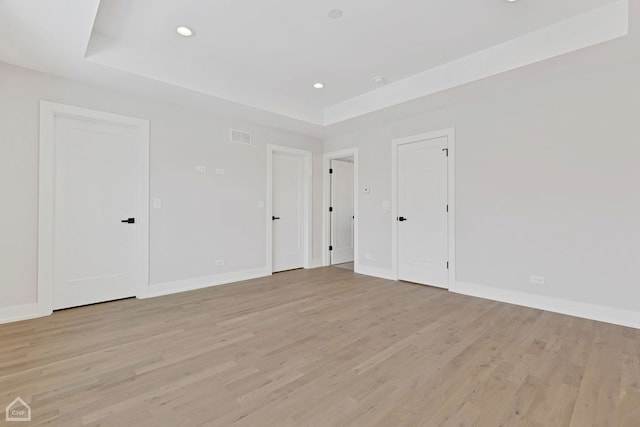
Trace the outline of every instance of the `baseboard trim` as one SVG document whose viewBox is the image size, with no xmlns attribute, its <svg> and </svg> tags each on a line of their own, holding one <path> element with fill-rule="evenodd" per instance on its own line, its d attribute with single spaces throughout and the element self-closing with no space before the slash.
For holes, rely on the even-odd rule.
<svg viewBox="0 0 640 427">
<path fill-rule="evenodd" d="M 640 312 L 587 303 L 508 290 L 488 286 L 457 281 L 450 291 L 455 293 L 497 301 L 578 317 L 607 323 L 640 329 Z"/>
<path fill-rule="evenodd" d="M 563 314 L 597 321 L 640 329 L 640 312 L 558 298 L 544 296 L 457 281 L 450 291 L 455 293 Z M 147 292 L 138 298 L 149 298 L 226 284 L 268 276 L 272 273 L 264 268 L 254 269 L 196 278 L 155 284 L 150 286 Z M 15 322 L 45 316 L 51 313 L 41 313 L 37 302 L 23 305 L 0 308 L 0 324 Z M 356 273 L 389 280 L 396 280 L 390 270 L 367 266 L 358 266 Z"/>
<path fill-rule="evenodd" d="M 42 317 L 41 312 L 40 314 L 38 303 L 32 303 L 28 304 L 0 308 L 0 324 L 8 323 L 31 319 L 38 317 Z"/>
<path fill-rule="evenodd" d="M 321 258 L 317 259 L 312 260 L 308 268 L 309 269 L 313 269 L 321 267 L 323 267 L 323 262 Z"/>
<path fill-rule="evenodd" d="M 391 280 L 396 281 L 397 279 L 393 274 L 391 270 L 374 267 L 369 266 L 357 265 L 354 272 L 359 274 Z"/>
<path fill-rule="evenodd" d="M 144 294 L 138 297 L 143 299 L 172 294 L 182 292 L 227 284 L 237 282 L 263 277 L 271 275 L 272 274 L 263 267 L 261 268 L 232 272 L 209 276 L 200 277 L 183 280 L 159 283 L 150 285 Z"/>
</svg>

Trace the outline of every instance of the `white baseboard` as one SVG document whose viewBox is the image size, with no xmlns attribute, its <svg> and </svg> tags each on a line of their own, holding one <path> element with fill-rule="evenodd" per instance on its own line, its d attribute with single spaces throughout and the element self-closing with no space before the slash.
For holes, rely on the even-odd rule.
<svg viewBox="0 0 640 427">
<path fill-rule="evenodd" d="M 320 258 L 312 260 L 311 259 L 310 267 L 309 265 L 308 269 L 313 269 L 318 268 L 323 266 L 323 260 Z"/>
<path fill-rule="evenodd" d="M 271 272 L 262 267 L 260 268 L 219 274 L 215 275 L 161 283 L 150 285 L 148 289 L 139 298 L 148 298 L 188 291 L 226 284 L 247 280 L 263 277 L 271 275 Z"/>
<path fill-rule="evenodd" d="M 0 324 L 14 322 L 40 317 L 39 307 L 37 303 L 31 303 L 29 304 L 0 308 Z"/>
<path fill-rule="evenodd" d="M 457 281 L 450 291 L 455 293 L 497 301 L 593 320 L 640 329 L 640 312 L 635 311 L 544 296 Z M 149 298 L 181 292 L 269 276 L 271 272 L 264 268 L 254 269 L 209 276 L 156 284 L 150 286 L 145 294 L 139 298 Z M 40 313 L 38 303 L 31 303 L 18 306 L 0 308 L 0 324 L 20 321 L 40 317 L 49 313 Z M 392 275 L 392 271 L 369 266 L 358 266 L 356 273 L 391 280 L 397 280 Z"/>
<path fill-rule="evenodd" d="M 387 269 L 383 269 L 375 267 L 361 265 L 357 265 L 354 272 L 359 274 L 381 278 L 396 281 L 397 279 L 393 274 L 391 270 Z"/>
<path fill-rule="evenodd" d="M 640 312 L 562 299 L 497 288 L 493 287 L 462 282 L 456 282 L 454 287 L 450 288 L 451 292 L 518 305 L 593 320 L 640 329 Z"/>
</svg>

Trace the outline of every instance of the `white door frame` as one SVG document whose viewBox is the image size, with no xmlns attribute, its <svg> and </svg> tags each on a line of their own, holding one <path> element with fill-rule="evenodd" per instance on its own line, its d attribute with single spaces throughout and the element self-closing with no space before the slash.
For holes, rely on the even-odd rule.
<svg viewBox="0 0 640 427">
<path fill-rule="evenodd" d="M 441 130 L 392 140 L 392 213 L 391 217 L 392 237 L 392 277 L 399 281 L 398 258 L 398 223 L 396 219 L 398 215 L 398 170 L 397 166 L 398 152 L 399 145 L 407 144 L 445 137 L 447 137 L 448 148 L 447 167 L 447 183 L 448 187 L 447 191 L 448 201 L 448 258 L 449 262 L 448 277 L 448 289 L 455 287 L 455 273 L 456 269 L 455 250 L 455 140 L 455 127 Z"/>
<path fill-rule="evenodd" d="M 273 153 L 281 153 L 298 156 L 303 158 L 303 174 L 304 178 L 303 187 L 303 239 L 304 267 L 306 269 L 311 268 L 312 244 L 312 151 L 296 149 L 272 144 L 267 144 L 267 178 L 266 211 L 266 229 L 267 233 L 266 244 L 266 270 L 268 274 L 273 274 L 273 232 L 272 227 L 273 205 Z"/>
<path fill-rule="evenodd" d="M 55 168 L 56 136 L 55 121 L 58 116 L 127 126 L 137 130 L 140 159 L 137 193 L 142 196 L 137 200 L 136 224 L 137 264 L 137 297 L 143 297 L 149 288 L 149 121 L 140 119 L 41 100 L 40 105 L 39 179 L 38 258 L 38 312 L 42 317 L 51 314 L 53 309 L 54 274 L 55 204 Z"/>
<path fill-rule="evenodd" d="M 359 220 L 358 195 L 359 197 L 358 168 L 358 148 L 351 148 L 347 149 L 323 154 L 323 247 L 322 258 L 323 266 L 329 266 L 331 261 L 329 247 L 331 231 L 329 209 L 331 202 L 330 198 L 331 194 L 330 184 L 331 185 L 329 170 L 331 165 L 331 160 L 353 156 L 354 190 L 353 200 L 354 206 L 354 271 L 357 271 L 359 267 L 359 255 L 358 257 L 359 239 L 358 226 Z"/>
</svg>

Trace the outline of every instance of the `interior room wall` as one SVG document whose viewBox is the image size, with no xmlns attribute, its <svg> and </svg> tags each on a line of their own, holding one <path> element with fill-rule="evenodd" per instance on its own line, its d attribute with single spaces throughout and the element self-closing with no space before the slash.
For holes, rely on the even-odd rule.
<svg viewBox="0 0 640 427">
<path fill-rule="evenodd" d="M 266 144 L 275 144 L 313 151 L 313 259 L 320 263 L 321 246 L 322 143 L 319 139 L 223 117 L 214 117 L 203 112 L 69 80 L 5 64 L 0 64 L 0 193 L 3 199 L 0 214 L 0 309 L 36 302 L 37 261 L 39 102 L 45 100 L 150 120 L 150 196 L 162 200 L 162 208 L 150 211 L 150 284 L 178 283 L 185 280 L 195 283 L 201 278 L 222 277 L 265 268 L 265 210 L 258 205 L 266 200 Z M 231 143 L 228 136 L 230 127 L 252 132 L 253 142 L 250 146 Z M 195 171 L 197 165 L 205 165 L 208 171 L 204 174 Z M 225 259 L 225 266 L 215 266 L 216 259 Z M 215 168 L 224 168 L 224 175 L 216 175 Z"/>
<path fill-rule="evenodd" d="M 383 208 L 391 199 L 391 143 L 392 139 L 453 127 L 456 132 L 456 272 L 459 285 L 492 287 L 491 295 L 518 295 L 519 302 L 536 301 L 573 301 L 591 307 L 608 307 L 640 313 L 640 291 L 637 268 L 640 260 L 640 166 L 640 122 L 637 117 L 640 100 L 639 65 L 629 40 L 618 42 L 625 49 L 604 45 L 512 73 L 508 85 L 493 85 L 480 96 L 388 124 L 374 125 L 357 132 L 345 132 L 325 140 L 325 153 L 355 147 L 359 147 L 359 261 L 366 270 L 379 269 L 381 276 L 391 273 L 391 211 Z M 545 276 L 545 285 L 530 284 L 530 275 Z M 597 62 L 591 58 L 608 58 L 612 61 Z M 370 187 L 370 194 L 363 193 L 363 187 Z"/>
</svg>

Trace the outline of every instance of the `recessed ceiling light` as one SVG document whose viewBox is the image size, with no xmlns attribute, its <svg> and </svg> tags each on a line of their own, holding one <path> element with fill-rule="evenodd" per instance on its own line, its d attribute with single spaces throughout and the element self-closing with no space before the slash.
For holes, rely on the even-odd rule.
<svg viewBox="0 0 640 427">
<path fill-rule="evenodd" d="M 339 9 L 333 9 L 328 12 L 328 17 L 332 19 L 339 19 L 343 17 L 343 10 Z"/>
<path fill-rule="evenodd" d="M 324 84 L 319 82 L 315 83 L 314 83 L 313 87 L 317 89 L 321 89 L 324 88 Z"/>
<path fill-rule="evenodd" d="M 192 29 L 188 27 L 184 26 L 180 26 L 176 28 L 176 32 L 180 35 L 184 37 L 190 37 L 194 35 L 195 33 L 196 32 Z"/>
</svg>

